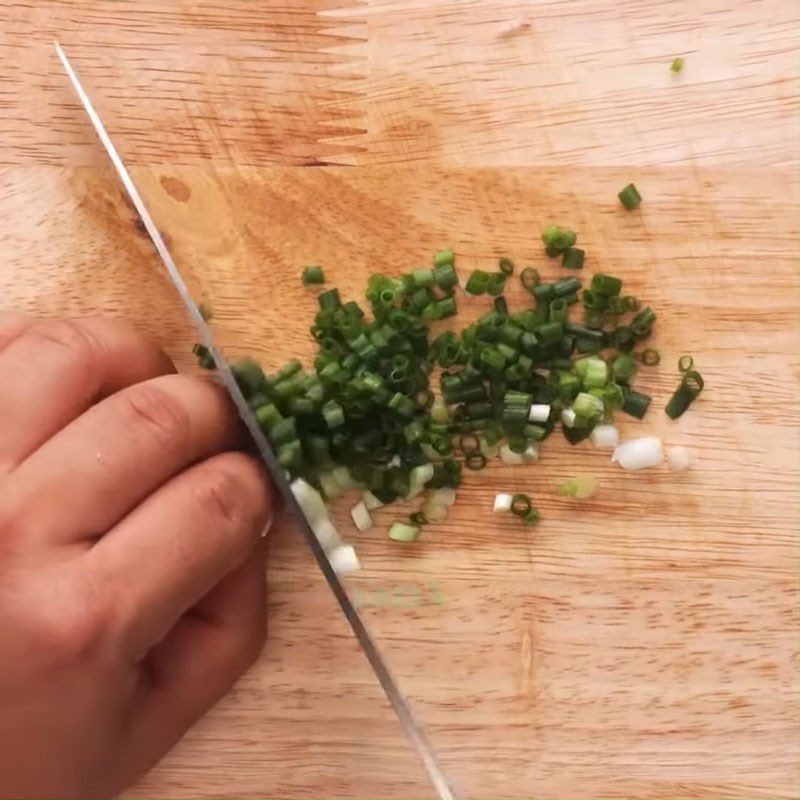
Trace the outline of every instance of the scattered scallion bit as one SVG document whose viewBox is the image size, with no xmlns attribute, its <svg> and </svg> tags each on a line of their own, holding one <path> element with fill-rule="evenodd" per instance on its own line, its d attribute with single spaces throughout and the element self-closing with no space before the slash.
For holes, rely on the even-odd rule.
<svg viewBox="0 0 800 800">
<path fill-rule="evenodd" d="M 694 362 L 693 357 L 689 355 L 684 355 L 679 358 L 678 364 L 678 368 L 681 373 L 685 373 L 689 371 L 693 368 Z"/>
<path fill-rule="evenodd" d="M 576 247 L 570 247 L 563 251 L 562 265 L 564 268 L 573 269 L 581 269 L 584 264 L 585 251 L 583 249 Z"/>
<path fill-rule="evenodd" d="M 545 246 L 545 250 L 547 255 L 552 258 L 561 254 L 569 248 L 573 247 L 577 240 L 577 235 L 573 230 L 563 229 L 556 225 L 550 225 L 543 230 L 541 238 Z"/>
<path fill-rule="evenodd" d="M 416 540 L 420 533 L 420 526 L 411 524 L 408 524 L 397 521 L 392 524 L 389 530 L 389 536 L 393 541 L 408 542 L 412 542 Z"/>
<path fill-rule="evenodd" d="M 671 62 L 670 69 L 673 73 L 680 73 L 683 69 L 686 60 L 682 57 L 677 57 Z"/>
<path fill-rule="evenodd" d="M 632 210 L 638 207 L 642 201 L 642 197 L 635 185 L 631 183 L 618 193 L 618 197 L 621 203 L 626 210 Z"/>
<path fill-rule="evenodd" d="M 302 275 L 302 283 L 307 286 L 324 284 L 325 280 L 324 273 L 321 266 L 308 266 L 304 268 Z"/>
<path fill-rule="evenodd" d="M 200 314 L 204 321 L 208 322 L 213 319 L 213 312 L 211 308 L 205 303 L 202 302 L 198 304 L 198 310 Z"/>
<path fill-rule="evenodd" d="M 510 258 L 504 257 L 499 258 L 499 268 L 502 273 L 507 277 L 512 275 L 515 269 L 514 262 Z"/>
<path fill-rule="evenodd" d="M 599 487 L 599 482 L 594 476 L 578 476 L 568 480 L 559 486 L 557 490 L 558 495 L 579 500 L 588 499 L 595 495 Z"/>
<path fill-rule="evenodd" d="M 596 447 L 617 447 L 619 435 L 612 418 L 618 409 L 642 419 L 652 400 L 632 387 L 636 372 L 633 348 L 652 333 L 656 317 L 653 309 L 624 293 L 620 277 L 595 273 L 588 288 L 575 276 L 544 282 L 531 266 L 520 272 L 520 281 L 529 294 L 525 309 L 512 310 L 503 293 L 514 266 L 509 259 L 500 259 L 497 271 L 473 270 L 464 287 L 469 295 L 490 295 L 484 315 L 461 329 L 435 331 L 438 321 L 457 315 L 458 278 L 451 249 L 435 253 L 432 267 L 416 268 L 396 278 L 376 272 L 367 281 L 365 304 L 343 299 L 336 288 L 320 291 L 311 333 L 318 346 L 312 371 L 293 358 L 272 376 L 248 358 L 231 365 L 242 393 L 294 483 L 323 503 L 358 488 L 362 498 L 350 509 L 356 528 L 369 529 L 372 509 L 424 493 L 426 500 L 407 522 L 394 522 L 388 535 L 395 541 L 414 542 L 424 525 L 445 519 L 464 469 L 481 470 L 495 457 L 509 466 L 538 460 L 540 447 L 558 426 L 572 445 L 591 437 Z M 562 255 L 564 267 L 582 267 L 583 251 L 575 246 L 577 234 L 552 225 L 541 234 L 548 255 Z M 704 383 L 686 355 L 678 362 L 684 378 L 666 413 L 678 416 L 701 391 Z M 343 571 L 357 567 L 357 559 L 340 540 L 326 510 L 314 529 L 327 552 L 336 553 Z M 497 495 L 496 511 L 512 510 L 526 524 L 537 524 L 540 516 L 526 495 Z M 560 493 L 579 498 L 588 491 L 578 477 L 562 486 Z M 202 344 L 193 349 L 202 367 L 214 368 L 212 356 Z M 304 284 L 321 283 L 321 269 L 309 266 L 304 272 Z M 639 356 L 644 364 L 657 363 L 658 353 L 649 347 Z"/>
<path fill-rule="evenodd" d="M 681 382 L 670 399 L 665 408 L 666 414 L 672 419 L 676 419 L 682 415 L 689 407 L 694 400 L 700 395 L 704 387 L 704 381 L 701 375 L 697 372 L 693 370 L 687 370 L 684 374 Z"/>
<path fill-rule="evenodd" d="M 654 366 L 660 364 L 660 355 L 658 351 L 651 348 L 646 348 L 640 355 L 641 362 L 646 366 Z"/>
</svg>

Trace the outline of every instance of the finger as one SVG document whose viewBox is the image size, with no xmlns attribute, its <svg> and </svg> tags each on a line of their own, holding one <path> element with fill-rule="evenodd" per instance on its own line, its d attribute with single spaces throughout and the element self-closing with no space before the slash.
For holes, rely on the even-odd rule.
<svg viewBox="0 0 800 800">
<path fill-rule="evenodd" d="M 158 755 L 171 747 L 187 729 L 229 691 L 239 677 L 254 663 L 262 649 L 266 633 L 265 542 L 262 542 L 241 567 L 231 573 L 194 609 L 180 620 L 163 641 L 148 654 L 145 666 L 149 680 L 142 701 L 136 705 L 139 713 L 135 723 L 135 734 L 144 747 L 151 749 Z"/>
<path fill-rule="evenodd" d="M 238 419 L 223 389 L 190 376 L 166 375 L 122 390 L 95 405 L 44 444 L 9 476 L 0 501 L 0 517 L 24 520 L 26 541 L 54 543 L 92 541 L 104 534 L 160 486 L 188 466 L 234 447 L 242 436 Z M 49 501 L 40 502 L 44 491 Z"/>
<path fill-rule="evenodd" d="M 25 315 L 14 312 L 0 312 L 0 353 L 12 342 L 20 336 L 33 322 L 31 318 Z"/>
<path fill-rule="evenodd" d="M 0 475 L 11 470 L 27 456 L 100 398 L 137 382 L 174 371 L 174 367 L 164 353 L 146 338 L 123 322 L 93 319 L 76 322 L 61 320 L 35 321 L 14 337 L 0 352 L 0 451 Z"/>
<path fill-rule="evenodd" d="M 134 659 L 138 662 L 154 644 L 161 641 L 179 618 L 249 556 L 271 518 L 271 491 L 264 471 L 256 460 L 245 454 L 229 452 L 214 457 L 187 470 L 162 487 L 95 545 L 88 555 L 84 567 L 91 582 L 106 587 L 120 587 L 115 602 L 115 611 L 122 634 Z"/>
</svg>

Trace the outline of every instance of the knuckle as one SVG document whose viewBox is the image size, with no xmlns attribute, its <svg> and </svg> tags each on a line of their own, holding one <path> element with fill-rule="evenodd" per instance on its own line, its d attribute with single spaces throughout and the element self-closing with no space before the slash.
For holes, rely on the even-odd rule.
<svg viewBox="0 0 800 800">
<path fill-rule="evenodd" d="M 57 603 L 45 603 L 41 605 L 35 619 L 31 625 L 37 644 L 41 651 L 49 654 L 50 658 L 59 662 L 71 662 L 84 660 L 99 650 L 113 626 L 112 618 L 103 610 L 108 607 L 96 601 L 92 593 L 80 591 L 67 590 Z"/>
<path fill-rule="evenodd" d="M 243 472 L 228 460 L 224 464 L 219 461 L 215 464 L 206 466 L 200 478 L 193 487 L 201 512 L 212 519 L 234 529 L 239 528 L 248 521 L 248 497 L 252 492 L 248 485 L 249 482 Z"/>
<path fill-rule="evenodd" d="M 28 335 L 50 346 L 54 345 L 67 351 L 76 361 L 88 364 L 93 358 L 96 348 L 96 341 L 87 328 L 74 321 L 63 319 L 50 319 L 37 322 L 29 329 Z"/>
<path fill-rule="evenodd" d="M 124 405 L 123 420 L 134 429 L 163 442 L 171 448 L 187 438 L 190 432 L 191 419 L 188 411 L 178 397 L 169 392 L 156 381 L 150 381 L 138 385 L 120 395 L 121 401 Z"/>
</svg>

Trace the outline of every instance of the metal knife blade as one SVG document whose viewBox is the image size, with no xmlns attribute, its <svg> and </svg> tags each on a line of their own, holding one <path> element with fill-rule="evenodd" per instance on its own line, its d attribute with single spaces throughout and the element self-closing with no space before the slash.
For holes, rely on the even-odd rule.
<svg viewBox="0 0 800 800">
<path fill-rule="evenodd" d="M 57 54 L 91 122 L 161 259 L 202 342 L 212 354 L 221 378 L 252 438 L 273 480 L 298 522 L 326 579 L 396 714 L 404 730 L 417 752 L 436 791 L 440 800 L 456 800 L 454 795 L 423 732 L 419 727 L 378 649 L 313 532 L 289 485 L 268 441 L 237 384 L 226 357 L 216 345 L 211 328 L 203 317 L 131 177 L 69 60 L 58 42 L 54 43 Z"/>
</svg>

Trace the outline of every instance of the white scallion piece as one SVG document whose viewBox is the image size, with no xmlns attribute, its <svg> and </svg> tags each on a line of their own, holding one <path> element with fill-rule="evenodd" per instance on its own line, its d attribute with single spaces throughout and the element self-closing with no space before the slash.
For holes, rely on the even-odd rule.
<svg viewBox="0 0 800 800">
<path fill-rule="evenodd" d="M 325 495 L 328 499 L 334 499 L 344 494 L 344 491 L 335 477 L 332 471 L 321 472 L 319 476 L 320 485 Z"/>
<path fill-rule="evenodd" d="M 570 407 L 562 410 L 561 414 L 561 418 L 562 422 L 566 427 L 571 428 L 573 427 L 577 416 L 575 411 Z"/>
<path fill-rule="evenodd" d="M 420 527 L 397 521 L 393 523 L 389 530 L 389 536 L 392 540 L 406 542 L 412 542 L 416 540 L 420 533 Z"/>
<path fill-rule="evenodd" d="M 393 468 L 401 466 L 402 462 L 400 456 L 396 454 L 391 458 L 387 464 L 387 468 Z"/>
<path fill-rule="evenodd" d="M 366 509 L 370 511 L 383 507 L 384 503 L 370 491 L 365 491 L 362 496 L 362 501 Z"/>
<path fill-rule="evenodd" d="M 326 553 L 329 552 L 341 544 L 341 540 L 333 523 L 328 516 L 317 520 L 311 524 L 312 529 L 321 546 Z"/>
<path fill-rule="evenodd" d="M 608 424 L 601 424 L 594 427 L 590 435 L 590 438 L 594 446 L 600 449 L 611 449 L 616 448 L 619 443 L 619 431 L 614 425 Z"/>
<path fill-rule="evenodd" d="M 448 508 L 446 505 L 437 503 L 430 499 L 428 499 L 423 505 L 421 510 L 426 520 L 430 522 L 447 520 L 448 515 Z"/>
<path fill-rule="evenodd" d="M 622 444 L 615 449 L 611 460 L 618 463 L 624 468 L 630 470 L 636 470 L 649 467 L 656 466 L 662 463 L 664 457 L 662 440 L 653 436 L 636 439 Z"/>
<path fill-rule="evenodd" d="M 359 486 L 359 483 L 353 479 L 352 475 L 348 467 L 341 465 L 335 467 L 331 470 L 333 478 L 339 486 L 343 494 L 350 490 Z"/>
<path fill-rule="evenodd" d="M 500 460 L 507 465 L 520 465 L 526 463 L 525 455 L 513 451 L 508 444 L 503 444 L 500 450 Z"/>
<path fill-rule="evenodd" d="M 548 421 L 550 415 L 551 407 L 549 404 L 532 404 L 529 413 L 528 418 L 529 422 L 540 423 Z"/>
<path fill-rule="evenodd" d="M 456 498 L 456 491 L 454 488 L 447 487 L 436 489 L 431 491 L 429 497 L 430 501 L 439 505 L 450 506 L 454 505 Z"/>
<path fill-rule="evenodd" d="M 511 511 L 513 500 L 513 495 L 506 493 L 498 493 L 495 497 L 493 507 L 493 511 L 496 513 L 507 513 Z"/>
<path fill-rule="evenodd" d="M 674 471 L 683 471 L 690 468 L 692 461 L 691 452 L 684 446 L 679 445 L 671 448 L 668 454 L 668 466 Z"/>
<path fill-rule="evenodd" d="M 290 488 L 308 521 L 312 523 L 321 518 L 328 518 L 329 514 L 327 506 L 320 493 L 304 479 L 298 478 L 292 482 Z"/>
<path fill-rule="evenodd" d="M 431 405 L 430 415 L 434 422 L 441 423 L 445 423 L 449 421 L 451 416 L 449 410 L 440 395 L 437 395 L 432 406 Z"/>
<path fill-rule="evenodd" d="M 338 575 L 343 575 L 360 569 L 360 563 L 358 559 L 354 548 L 349 545 L 339 545 L 331 550 L 328 555 L 331 566 Z"/>
<path fill-rule="evenodd" d="M 531 442 L 527 447 L 523 454 L 523 457 L 526 462 L 538 461 L 539 455 L 538 444 L 535 442 Z"/>
<path fill-rule="evenodd" d="M 489 445 L 484 438 L 480 438 L 479 448 L 481 453 L 487 461 L 491 460 L 497 457 L 500 451 L 501 444 L 497 443 Z"/>
<path fill-rule="evenodd" d="M 350 512 L 354 523 L 359 531 L 364 532 L 372 527 L 372 520 L 368 510 L 364 502 L 360 501 L 352 507 Z"/>
<path fill-rule="evenodd" d="M 423 490 L 427 482 L 433 477 L 434 471 L 434 465 L 429 463 L 417 466 L 412 469 L 409 476 L 409 490 L 406 499 L 412 499 L 420 494 Z"/>
</svg>

